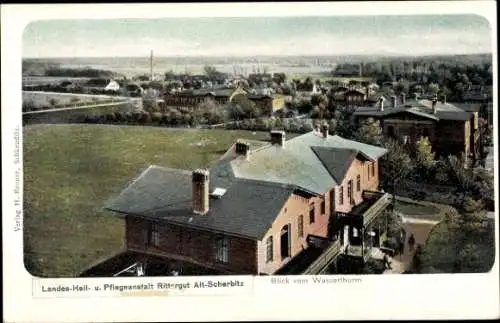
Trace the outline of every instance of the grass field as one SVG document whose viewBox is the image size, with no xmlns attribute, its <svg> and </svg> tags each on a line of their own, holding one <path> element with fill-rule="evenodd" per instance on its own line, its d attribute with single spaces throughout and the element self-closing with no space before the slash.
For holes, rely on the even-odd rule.
<svg viewBox="0 0 500 323">
<path fill-rule="evenodd" d="M 215 160 L 239 137 L 261 139 L 267 138 L 268 134 L 243 131 L 205 130 L 171 130 L 163 128 L 133 127 L 101 125 L 36 125 L 23 127 L 24 175 L 24 222 L 25 264 L 32 275 L 48 277 L 73 277 L 90 266 L 115 254 L 123 248 L 124 230 L 123 222 L 102 209 L 104 202 L 121 191 L 141 170 L 152 164 L 176 168 L 191 169 L 205 166 Z"/>
<path fill-rule="evenodd" d="M 24 102 L 32 101 L 34 105 L 39 107 L 46 106 L 51 106 L 52 99 L 54 103 L 59 106 L 63 106 L 75 103 L 86 103 L 93 104 L 104 101 L 112 99 L 117 99 L 112 96 L 104 95 L 82 95 L 70 93 L 37 92 L 27 91 L 23 91 L 22 96 Z"/>
<path fill-rule="evenodd" d="M 400 212 L 410 217 L 417 218 L 425 219 L 434 220 L 439 216 L 440 209 L 432 205 L 428 204 L 424 205 L 422 204 L 410 203 L 401 201 L 397 201 L 395 205 L 395 209 Z"/>
</svg>

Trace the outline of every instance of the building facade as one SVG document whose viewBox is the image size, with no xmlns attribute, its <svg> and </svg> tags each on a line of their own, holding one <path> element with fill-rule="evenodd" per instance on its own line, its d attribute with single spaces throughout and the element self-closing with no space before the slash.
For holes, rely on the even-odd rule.
<svg viewBox="0 0 500 323">
<path fill-rule="evenodd" d="M 477 161 L 480 154 L 480 142 L 479 117 L 478 112 L 471 112 L 465 111 L 445 101 L 431 100 L 412 100 L 407 102 L 402 98 L 399 105 L 394 98 L 390 104 L 382 100 L 374 107 L 367 107 L 358 108 L 354 114 L 359 121 L 371 118 L 379 120 L 385 136 L 396 139 L 409 144 L 414 144 L 423 137 L 427 137 L 431 143 L 436 157 L 465 154 L 466 158 L 471 162 Z"/>
<path fill-rule="evenodd" d="M 357 231 L 348 224 L 340 224 L 339 217 L 343 217 L 364 202 L 364 192 L 378 190 L 378 159 L 387 151 L 383 148 L 362 144 L 339 137 L 328 135 L 328 128 L 325 124 L 320 131 L 314 131 L 287 141 L 283 131 L 271 131 L 270 142 L 239 140 L 210 169 L 189 171 L 150 166 L 116 198 L 109 201 L 105 208 L 124 216 L 126 220 L 126 245 L 128 250 L 148 255 L 164 257 L 166 261 L 193 264 L 225 275 L 230 274 L 272 275 L 292 261 L 302 252 L 310 247 L 309 239 L 312 235 L 327 242 L 338 241 L 345 246 L 356 243 Z M 182 273 L 182 265 L 176 270 Z"/>
</svg>

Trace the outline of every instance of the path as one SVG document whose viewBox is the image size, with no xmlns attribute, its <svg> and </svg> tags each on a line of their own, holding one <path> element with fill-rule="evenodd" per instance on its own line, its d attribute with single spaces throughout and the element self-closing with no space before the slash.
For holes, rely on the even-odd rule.
<svg viewBox="0 0 500 323">
<path fill-rule="evenodd" d="M 424 245 L 431 230 L 439 221 L 403 217 L 403 226 L 407 233 L 404 254 L 395 256 L 395 260 L 402 262 L 403 268 L 408 268 L 413 258 L 414 250 L 410 251 L 407 242 L 411 234 L 413 234 L 415 238 L 415 247 L 419 244 Z"/>
</svg>

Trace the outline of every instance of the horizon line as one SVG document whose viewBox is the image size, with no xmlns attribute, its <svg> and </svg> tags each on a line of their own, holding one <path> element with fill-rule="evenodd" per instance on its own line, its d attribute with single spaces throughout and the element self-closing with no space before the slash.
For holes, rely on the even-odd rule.
<svg viewBox="0 0 500 323">
<path fill-rule="evenodd" d="M 466 56 L 493 55 L 493 52 L 480 52 L 476 53 L 438 53 L 416 54 L 394 53 L 385 53 L 363 54 L 305 54 L 281 54 L 277 55 L 273 54 L 263 54 L 241 55 L 163 55 L 156 55 L 153 57 L 170 58 L 241 58 L 264 57 L 344 57 L 348 56 L 359 57 L 377 56 L 382 57 L 421 57 L 444 56 Z M 149 58 L 149 55 L 139 56 L 118 56 L 112 55 L 110 56 L 63 56 L 29 57 L 20 57 L 23 59 L 51 59 L 92 58 Z"/>
</svg>

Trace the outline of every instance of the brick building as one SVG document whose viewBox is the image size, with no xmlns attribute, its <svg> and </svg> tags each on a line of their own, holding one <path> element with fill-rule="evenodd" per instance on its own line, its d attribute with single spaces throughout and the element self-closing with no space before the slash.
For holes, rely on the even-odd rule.
<svg viewBox="0 0 500 323">
<path fill-rule="evenodd" d="M 469 161 L 473 162 L 478 159 L 480 151 L 479 128 L 479 116 L 477 111 L 466 111 L 447 102 L 445 98 L 440 101 L 436 98 L 429 100 L 419 100 L 415 98 L 407 101 L 404 95 L 398 100 L 394 95 L 389 101 L 381 98 L 375 106 L 358 108 L 354 113 L 358 121 L 369 118 L 379 119 L 385 135 L 412 144 L 422 137 L 428 137 L 437 156 L 458 155 L 464 153 Z"/>
<path fill-rule="evenodd" d="M 317 251 L 310 241 L 321 241 L 327 246 L 365 245 L 362 236 L 366 236 L 368 227 L 373 219 L 363 219 L 363 213 L 377 203 L 378 198 L 367 200 L 368 195 L 373 196 L 378 188 L 378 159 L 386 153 L 385 149 L 352 141 L 336 136 L 328 136 L 328 127 L 324 126 L 320 131 L 315 131 L 287 140 L 283 131 L 273 131 L 269 142 L 246 140 L 239 140 L 209 169 L 191 171 L 150 166 L 117 197 L 107 203 L 106 208 L 125 217 L 127 250 L 146 255 L 164 257 L 166 262 L 173 261 L 195 265 L 220 274 L 274 274 L 286 267 L 307 250 Z M 310 255 L 306 267 L 319 256 L 321 252 L 314 257 Z M 182 265 L 175 269 L 182 273 Z M 356 208 L 360 212 L 352 213 Z"/>
</svg>

